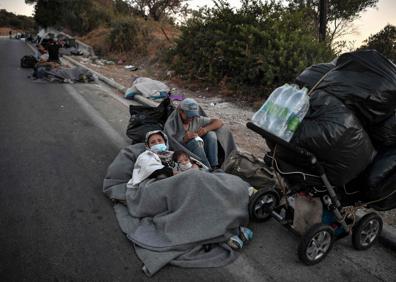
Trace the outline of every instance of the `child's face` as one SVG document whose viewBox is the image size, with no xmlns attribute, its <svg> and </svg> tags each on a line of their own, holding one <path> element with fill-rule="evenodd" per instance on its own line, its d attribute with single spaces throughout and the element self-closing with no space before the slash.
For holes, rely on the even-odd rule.
<svg viewBox="0 0 396 282">
<path fill-rule="evenodd" d="M 190 161 L 187 155 L 183 154 L 179 156 L 177 160 L 178 163 L 186 165 L 184 164 L 186 164 L 190 162 Z"/>
</svg>

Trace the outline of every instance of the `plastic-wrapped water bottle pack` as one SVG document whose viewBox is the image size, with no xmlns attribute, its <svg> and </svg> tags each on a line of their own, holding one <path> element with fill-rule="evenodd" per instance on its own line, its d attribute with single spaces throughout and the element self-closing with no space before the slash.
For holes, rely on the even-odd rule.
<svg viewBox="0 0 396 282">
<path fill-rule="evenodd" d="M 307 90 L 305 87 L 301 89 L 296 85 L 286 84 L 274 90 L 259 110 L 253 115 L 252 120 L 256 125 L 288 142 L 289 142 L 296 131 L 307 112 L 309 108 L 309 97 L 307 94 Z"/>
</svg>

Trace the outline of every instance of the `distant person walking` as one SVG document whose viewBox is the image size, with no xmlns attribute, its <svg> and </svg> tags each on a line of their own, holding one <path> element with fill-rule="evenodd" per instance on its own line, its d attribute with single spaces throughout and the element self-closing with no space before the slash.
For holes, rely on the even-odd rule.
<svg viewBox="0 0 396 282">
<path fill-rule="evenodd" d="M 11 40 L 12 36 L 12 30 L 9 30 L 9 37 Z"/>
</svg>

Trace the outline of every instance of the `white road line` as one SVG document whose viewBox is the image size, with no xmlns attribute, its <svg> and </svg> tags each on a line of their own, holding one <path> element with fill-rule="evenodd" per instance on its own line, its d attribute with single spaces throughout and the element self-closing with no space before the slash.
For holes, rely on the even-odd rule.
<svg viewBox="0 0 396 282">
<path fill-rule="evenodd" d="M 129 145 L 128 141 L 115 130 L 101 115 L 88 101 L 86 101 L 84 97 L 80 95 L 76 89 L 71 85 L 64 85 L 64 87 L 74 100 L 80 105 L 83 110 L 91 119 L 95 126 L 101 129 L 114 145 L 118 148 L 123 148 L 128 145 Z"/>
</svg>

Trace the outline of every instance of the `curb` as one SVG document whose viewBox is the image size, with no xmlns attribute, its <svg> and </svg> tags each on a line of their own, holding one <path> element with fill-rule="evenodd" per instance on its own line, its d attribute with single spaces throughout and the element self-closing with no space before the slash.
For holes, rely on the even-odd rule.
<svg viewBox="0 0 396 282">
<path fill-rule="evenodd" d="M 63 55 L 62 58 L 73 64 L 88 70 L 96 75 L 100 80 L 124 94 L 125 92 L 128 88 L 103 75 L 78 62 L 72 58 L 66 55 Z M 137 94 L 134 98 L 134 100 L 147 106 L 157 107 L 159 103 L 157 103 Z"/>
<path fill-rule="evenodd" d="M 384 223 L 382 231 L 378 239 L 380 243 L 391 250 L 396 251 L 396 228 L 395 228 Z M 128 89 L 124 86 L 105 76 L 99 73 L 80 63 L 66 55 L 63 55 L 62 58 L 66 59 L 70 63 L 81 67 L 88 70 L 93 73 L 102 81 L 108 85 L 123 93 Z M 145 105 L 155 107 L 159 104 L 142 96 L 138 95 L 134 97 L 134 100 L 141 103 Z M 31 48 L 33 47 L 28 44 Z"/>
</svg>

